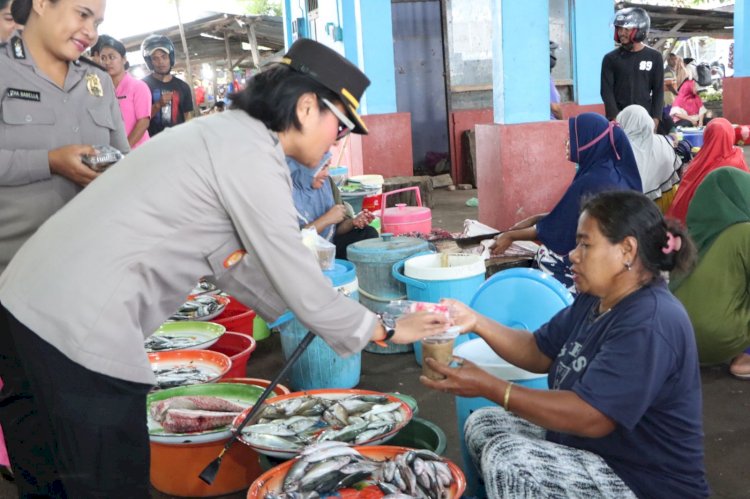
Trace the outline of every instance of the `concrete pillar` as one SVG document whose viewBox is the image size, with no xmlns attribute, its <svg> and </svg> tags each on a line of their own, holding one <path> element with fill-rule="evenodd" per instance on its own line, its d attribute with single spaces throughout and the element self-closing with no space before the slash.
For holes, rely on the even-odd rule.
<svg viewBox="0 0 750 499">
<path fill-rule="evenodd" d="M 390 0 L 339 0 L 339 7 L 342 13 L 343 40 L 345 48 L 345 56 L 371 77 L 372 82 L 361 104 L 361 111 L 365 114 L 376 114 L 393 113 L 397 110 L 391 5 Z"/>
<path fill-rule="evenodd" d="M 549 0 L 536 0 L 514 1 L 492 0 L 493 40 L 493 96 L 494 122 L 502 124 L 514 124 L 549 120 L 549 27 L 548 23 L 549 11 Z"/>
<path fill-rule="evenodd" d="M 610 25 L 614 12 L 612 3 L 599 0 L 576 0 L 571 7 L 572 17 L 571 27 L 572 33 L 574 94 L 576 102 L 580 105 L 602 104 L 600 92 L 600 83 L 601 65 L 604 55 L 615 48 L 613 29 Z"/>
<path fill-rule="evenodd" d="M 750 0 L 736 0 L 734 8 L 734 77 L 750 77 Z"/>
<path fill-rule="evenodd" d="M 734 8 L 734 77 L 723 79 L 723 115 L 730 121 L 737 124 L 750 124 L 750 118 L 750 78 L 750 0 L 736 0 Z"/>
</svg>

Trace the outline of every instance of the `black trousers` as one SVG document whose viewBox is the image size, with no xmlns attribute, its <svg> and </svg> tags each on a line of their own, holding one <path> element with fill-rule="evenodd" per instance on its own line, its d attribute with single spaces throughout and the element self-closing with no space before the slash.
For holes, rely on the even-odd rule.
<svg viewBox="0 0 750 499">
<path fill-rule="evenodd" d="M 347 260 L 347 248 L 350 244 L 364 240 L 379 237 L 378 233 L 376 229 L 368 225 L 361 229 L 355 228 L 345 234 L 337 235 L 334 237 L 333 241 L 336 247 L 336 258 Z"/>
<path fill-rule="evenodd" d="M 146 417 L 146 396 L 151 386 L 117 379 L 88 370 L 72 361 L 21 323 L 0 304 L 0 375 L 5 383 L 0 395 L 0 421 L 4 431 L 20 497 L 89 498 L 149 498 L 150 451 Z"/>
</svg>

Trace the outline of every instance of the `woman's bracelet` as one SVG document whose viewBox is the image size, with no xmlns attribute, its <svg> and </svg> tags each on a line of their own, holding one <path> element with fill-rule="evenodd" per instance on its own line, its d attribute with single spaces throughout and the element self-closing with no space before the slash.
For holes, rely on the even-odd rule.
<svg viewBox="0 0 750 499">
<path fill-rule="evenodd" d="M 513 384 L 512 382 L 508 382 L 504 394 L 503 403 L 503 407 L 505 411 L 509 411 L 509 402 L 511 391 Z"/>
</svg>

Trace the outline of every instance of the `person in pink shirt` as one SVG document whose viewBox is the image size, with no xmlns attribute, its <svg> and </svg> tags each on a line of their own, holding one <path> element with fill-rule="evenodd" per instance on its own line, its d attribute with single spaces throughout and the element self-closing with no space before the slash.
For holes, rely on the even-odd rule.
<svg viewBox="0 0 750 499">
<path fill-rule="evenodd" d="M 130 146 L 133 149 L 149 139 L 148 128 L 150 120 L 151 106 L 151 93 L 147 84 L 132 77 L 127 71 L 129 64 L 126 59 L 126 50 L 122 42 L 107 35 L 100 35 L 100 42 L 101 49 L 100 56 L 100 61 L 112 78 Z"/>
</svg>

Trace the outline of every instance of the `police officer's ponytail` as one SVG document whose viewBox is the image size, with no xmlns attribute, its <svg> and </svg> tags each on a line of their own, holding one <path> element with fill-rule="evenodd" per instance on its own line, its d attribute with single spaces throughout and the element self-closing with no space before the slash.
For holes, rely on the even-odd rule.
<svg viewBox="0 0 750 499">
<path fill-rule="evenodd" d="M 29 17 L 32 7 L 32 0 L 14 0 L 11 6 L 11 13 L 14 21 L 18 24 L 25 25 Z"/>
<path fill-rule="evenodd" d="M 25 25 L 29 18 L 32 10 L 33 4 L 33 0 L 14 0 L 11 6 L 11 13 L 14 21 L 18 24 Z M 50 0 L 51 3 L 57 3 L 58 0 Z"/>
</svg>

